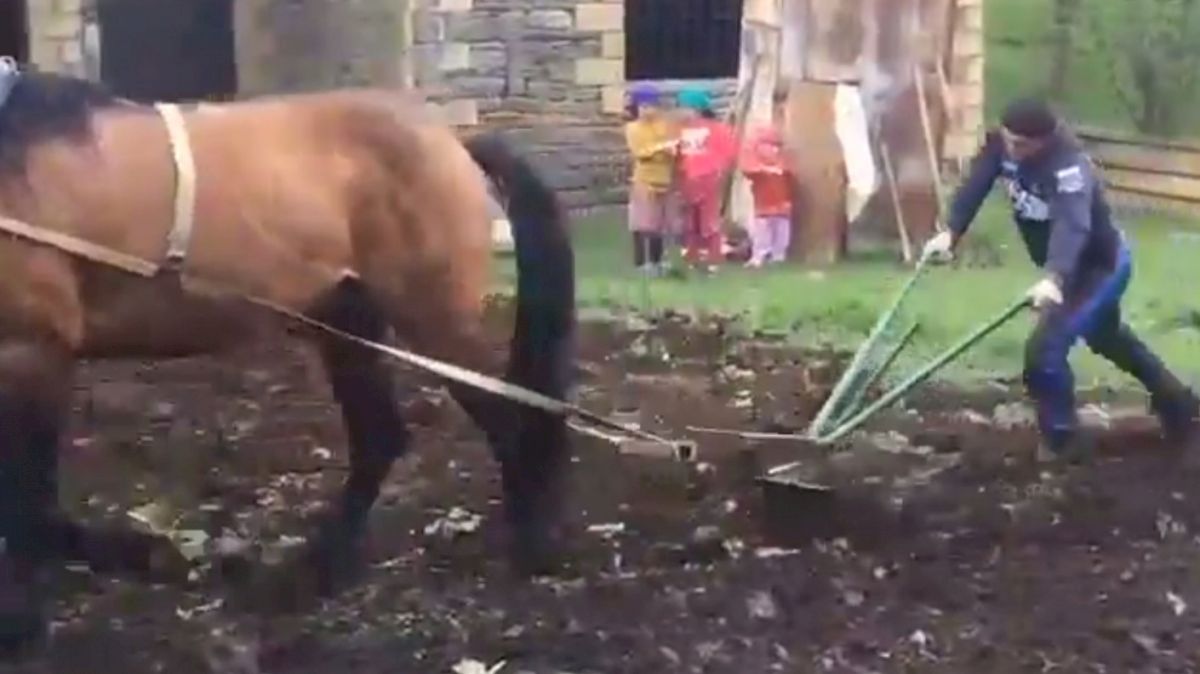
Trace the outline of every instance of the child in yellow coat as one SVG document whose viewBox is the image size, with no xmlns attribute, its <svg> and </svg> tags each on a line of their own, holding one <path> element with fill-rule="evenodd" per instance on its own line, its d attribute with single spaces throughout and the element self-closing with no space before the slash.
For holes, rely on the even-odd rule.
<svg viewBox="0 0 1200 674">
<path fill-rule="evenodd" d="M 677 131 L 660 106 L 661 92 L 649 85 L 639 85 L 630 92 L 630 118 L 625 127 L 627 145 L 633 162 L 629 202 L 628 223 L 633 238 L 635 266 L 644 273 L 657 276 L 663 270 L 664 241 L 673 223 L 671 192 L 674 178 L 675 155 L 678 146 Z"/>
</svg>

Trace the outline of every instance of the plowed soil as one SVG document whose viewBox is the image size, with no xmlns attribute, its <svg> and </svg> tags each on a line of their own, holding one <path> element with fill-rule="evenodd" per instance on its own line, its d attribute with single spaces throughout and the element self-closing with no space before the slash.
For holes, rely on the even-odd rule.
<svg viewBox="0 0 1200 674">
<path fill-rule="evenodd" d="M 986 394 L 928 388 L 908 407 L 887 412 L 836 453 L 793 440 L 756 440 L 688 431 L 689 426 L 791 433 L 804 428 L 841 364 L 839 358 L 733 335 L 719 323 L 698 324 L 678 317 L 651 324 L 588 323 L 584 329 L 580 403 L 600 413 L 634 408 L 644 427 L 700 440 L 699 460 L 691 464 L 619 453 L 602 439 L 575 435 L 569 566 L 558 576 L 529 583 L 511 578 L 502 555 L 498 472 L 479 434 L 435 385 L 403 373 L 415 451 L 398 464 L 374 513 L 369 541 L 370 571 L 353 589 L 297 613 L 264 615 L 238 605 L 229 581 L 212 562 L 215 542 L 270 564 L 305 531 L 304 518 L 335 494 L 345 473 L 345 438 L 322 375 L 301 345 L 261 345 L 235 359 L 90 364 L 81 375 L 71 439 L 63 455 L 66 503 L 83 518 L 116 517 L 151 502 L 168 508 L 179 530 L 205 532 L 209 543 L 191 586 L 151 586 L 71 569 L 60 582 L 53 644 L 44 656 L 7 672 L 118 672 L 425 673 L 486 671 L 551 673 L 776 672 L 1191 672 L 1200 660 L 1200 507 L 1195 478 L 1158 439 L 1151 418 L 1111 403 L 1093 416 L 1101 447 L 1092 465 L 1037 471 L 1028 460 L 1034 444 L 1017 391 L 1002 383 Z M 772 491 L 769 502 L 755 479 L 772 465 L 803 459 L 806 479 L 833 488 L 833 492 Z"/>
</svg>

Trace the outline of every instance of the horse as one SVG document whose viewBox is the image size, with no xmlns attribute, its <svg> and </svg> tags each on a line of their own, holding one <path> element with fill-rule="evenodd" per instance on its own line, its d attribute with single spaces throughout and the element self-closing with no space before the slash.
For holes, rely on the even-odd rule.
<svg viewBox="0 0 1200 674">
<path fill-rule="evenodd" d="M 342 414 L 351 465 L 339 496 L 321 516 L 304 550 L 286 567 L 325 592 L 335 592 L 359 555 L 367 517 L 395 460 L 407 452 L 410 441 L 389 372 L 377 350 L 323 331 L 300 329 L 250 296 L 365 341 L 394 339 L 422 353 L 563 400 L 570 392 L 575 340 L 574 263 L 567 214 L 543 176 L 498 130 L 469 135 L 441 122 L 416 92 L 372 87 L 279 94 L 180 108 L 195 170 L 191 236 L 184 259 L 143 277 L 26 237 L 0 236 L 0 537 L 0 648 L 7 654 L 42 642 L 47 632 L 46 606 L 53 564 L 78 559 L 100 570 L 131 569 L 153 574 L 170 566 L 165 540 L 127 528 L 101 530 L 69 519 L 57 503 L 58 448 L 69 406 L 73 367 L 81 359 L 130 358 L 157 359 L 228 352 L 251 341 L 294 333 L 316 348 Z M 165 116 L 154 107 L 121 99 L 99 82 L 29 69 L 11 72 L 9 96 L 0 106 L 0 216 L 140 260 L 161 261 L 168 254 L 178 176 Z M 559 415 L 451 382 L 448 390 L 487 438 L 500 468 L 510 565 L 521 577 L 554 572 L 560 560 L 565 473 L 570 460 L 566 421 Z M 517 280 L 514 327 L 507 364 L 491 349 L 482 323 L 492 263 L 488 179 L 503 198 L 514 231 Z M 236 292 L 198 292 L 188 281 L 198 279 Z"/>
</svg>

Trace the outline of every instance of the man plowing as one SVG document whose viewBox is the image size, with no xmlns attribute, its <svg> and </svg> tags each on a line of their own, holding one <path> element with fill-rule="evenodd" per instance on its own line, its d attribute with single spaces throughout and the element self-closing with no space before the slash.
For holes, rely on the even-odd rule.
<svg viewBox="0 0 1200 674">
<path fill-rule="evenodd" d="M 1123 232 L 1116 226 L 1101 182 L 1091 162 L 1071 132 L 1046 103 L 1036 100 L 1022 100 L 1012 103 L 1003 115 L 1001 127 L 987 135 L 986 141 L 973 160 L 970 173 L 953 198 L 946 230 L 926 243 L 925 252 L 931 261 L 948 261 L 997 179 L 1004 181 L 1018 228 L 1033 262 L 1044 270 L 1044 277 L 1028 291 L 1039 318 L 1026 346 L 1024 377 L 1027 390 L 1036 403 L 1040 435 L 1039 460 L 1067 459 L 1073 461 L 1086 458 L 1088 446 L 1079 440 L 1073 374 L 1067 358 L 1076 341 L 1083 339 L 1092 350 L 1135 378 L 1150 392 L 1152 408 L 1170 442 L 1188 444 L 1197 436 L 1200 401 L 1122 321 L 1120 304 L 1132 273 L 1131 253 Z"/>
</svg>

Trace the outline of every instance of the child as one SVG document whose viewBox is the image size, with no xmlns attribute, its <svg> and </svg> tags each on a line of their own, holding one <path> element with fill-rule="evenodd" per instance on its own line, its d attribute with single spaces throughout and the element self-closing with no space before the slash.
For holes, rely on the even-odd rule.
<svg viewBox="0 0 1200 674">
<path fill-rule="evenodd" d="M 736 144 L 730 126 L 715 119 L 710 96 L 706 90 L 689 86 L 678 93 L 678 103 L 682 118 L 679 134 L 678 171 L 682 201 L 681 208 L 682 232 L 689 262 L 695 265 L 706 261 L 708 271 L 715 271 L 715 264 L 723 258 L 720 219 L 723 177 L 732 166 L 736 157 Z"/>
<path fill-rule="evenodd" d="M 675 154 L 678 144 L 672 123 L 661 113 L 659 92 L 650 85 L 642 85 L 633 89 L 630 96 L 629 120 L 625 127 L 626 140 L 633 162 L 628 219 L 633 238 L 635 266 L 644 273 L 656 276 L 662 272 L 664 240 L 670 221 L 670 191 L 673 181 Z"/>
<path fill-rule="evenodd" d="M 746 267 L 760 267 L 767 262 L 782 262 L 786 259 L 791 237 L 791 217 L 792 213 L 791 190 L 792 175 L 779 128 L 783 119 L 785 96 L 777 93 L 773 101 L 773 124 L 763 124 L 751 130 L 741 158 L 741 167 L 751 184 L 755 213 L 750 233 L 751 255 Z"/>
</svg>

